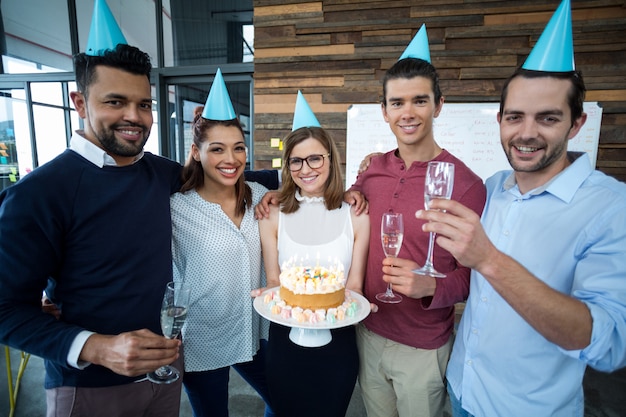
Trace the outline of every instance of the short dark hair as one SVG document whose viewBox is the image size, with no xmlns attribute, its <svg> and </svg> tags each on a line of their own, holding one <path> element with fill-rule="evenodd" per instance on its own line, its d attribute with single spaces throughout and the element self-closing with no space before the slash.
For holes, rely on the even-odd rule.
<svg viewBox="0 0 626 417">
<path fill-rule="evenodd" d="M 525 69 L 520 67 L 506 80 L 503 86 L 501 94 L 499 111 L 502 115 L 504 108 L 504 104 L 508 94 L 508 88 L 511 81 L 517 77 L 521 77 L 529 79 L 546 77 L 571 81 L 571 86 L 568 92 L 568 102 L 570 109 L 572 118 L 571 123 L 573 126 L 574 121 L 581 117 L 583 112 L 583 107 L 586 91 L 586 89 L 581 71 L 557 72 L 536 71 Z"/>
<path fill-rule="evenodd" d="M 382 80 L 383 86 L 383 93 L 382 102 L 383 106 L 386 106 L 387 91 L 387 84 L 389 80 L 397 79 L 401 78 L 410 79 L 417 77 L 423 77 L 431 80 L 434 99 L 436 106 L 440 102 L 442 95 L 439 83 L 439 77 L 435 68 L 432 64 L 424 60 L 417 58 L 405 58 L 398 61 L 390 68 L 386 72 Z"/>
<path fill-rule="evenodd" d="M 202 144 L 207 138 L 207 132 L 214 127 L 218 126 L 231 127 L 235 127 L 240 131 L 242 138 L 246 138 L 243 129 L 238 119 L 224 120 L 210 120 L 202 117 L 204 106 L 199 106 L 194 109 L 194 119 L 192 127 L 193 133 L 193 141 L 197 148 L 201 148 Z M 193 157 L 192 151 L 190 150 L 185 164 L 182 171 L 181 178 L 182 186 L 180 191 L 184 192 L 202 187 L 204 184 L 204 171 L 200 161 L 196 161 Z M 244 175 L 242 174 L 235 185 L 237 201 L 236 206 L 237 214 L 244 214 L 247 208 L 251 208 L 252 202 L 252 193 L 251 189 L 245 181 Z"/>
<path fill-rule="evenodd" d="M 122 70 L 137 75 L 144 75 L 149 79 L 152 66 L 148 54 L 133 46 L 123 44 L 119 44 L 113 49 L 106 50 L 102 55 L 93 56 L 83 53 L 79 53 L 74 56 L 74 69 L 78 90 L 87 97 L 89 86 L 95 82 L 95 70 L 98 65 L 106 66 Z"/>
</svg>

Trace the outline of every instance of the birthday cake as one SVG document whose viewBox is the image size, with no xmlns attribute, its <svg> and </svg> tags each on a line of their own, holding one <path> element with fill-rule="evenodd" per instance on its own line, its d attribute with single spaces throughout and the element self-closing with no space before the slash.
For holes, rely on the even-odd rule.
<svg viewBox="0 0 626 417">
<path fill-rule="evenodd" d="M 280 288 L 279 293 L 280 297 L 288 306 L 313 310 L 334 308 L 340 306 L 345 300 L 345 277 L 342 265 L 334 266 L 328 268 L 321 266 L 293 266 L 283 267 L 282 271 L 279 277 L 280 283 Z"/>
<path fill-rule="evenodd" d="M 357 316 L 359 311 L 359 304 L 356 298 L 351 295 L 349 291 L 345 290 L 342 303 L 336 307 L 326 309 L 322 308 L 318 308 L 313 310 L 309 308 L 303 309 L 302 307 L 289 305 L 280 297 L 280 289 L 268 291 L 264 296 L 263 301 L 269 311 L 274 316 L 280 317 L 283 323 L 289 323 L 296 324 L 300 323 L 315 324 L 332 324 Z"/>
</svg>

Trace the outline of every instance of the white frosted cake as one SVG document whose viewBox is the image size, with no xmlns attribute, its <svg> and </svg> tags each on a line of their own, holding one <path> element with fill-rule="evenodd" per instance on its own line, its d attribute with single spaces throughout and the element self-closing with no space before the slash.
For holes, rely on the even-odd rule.
<svg viewBox="0 0 626 417">
<path fill-rule="evenodd" d="M 333 308 L 341 305 L 344 301 L 346 296 L 345 291 L 345 277 L 343 267 L 339 265 L 329 268 L 318 266 L 289 266 L 283 267 L 280 276 L 280 297 L 289 306 L 312 310 Z"/>
</svg>

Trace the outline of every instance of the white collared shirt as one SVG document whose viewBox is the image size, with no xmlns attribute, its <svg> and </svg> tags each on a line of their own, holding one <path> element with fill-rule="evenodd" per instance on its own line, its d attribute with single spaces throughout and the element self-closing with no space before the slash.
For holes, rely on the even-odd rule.
<svg viewBox="0 0 626 417">
<path fill-rule="evenodd" d="M 70 149 L 83 157 L 95 165 L 101 168 L 105 166 L 117 166 L 116 161 L 105 151 L 86 138 L 85 138 L 83 130 L 78 130 L 74 132 L 70 141 Z M 135 158 L 134 163 L 140 160 L 144 154 L 143 149 Z"/>
</svg>

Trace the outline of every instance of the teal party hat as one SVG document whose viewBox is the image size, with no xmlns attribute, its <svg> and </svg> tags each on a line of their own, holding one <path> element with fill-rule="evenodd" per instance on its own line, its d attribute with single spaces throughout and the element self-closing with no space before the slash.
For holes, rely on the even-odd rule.
<svg viewBox="0 0 626 417">
<path fill-rule="evenodd" d="M 424 25 L 423 23 L 419 30 L 400 57 L 399 60 L 406 58 L 418 58 L 431 63 L 428 39 L 425 23 Z"/>
<path fill-rule="evenodd" d="M 212 85 L 201 116 L 206 119 L 220 121 L 236 119 L 237 117 L 231 101 L 220 69 L 218 68 L 214 81 Z"/>
<path fill-rule="evenodd" d="M 523 69 L 548 72 L 569 72 L 575 70 L 573 51 L 572 18 L 571 13 L 570 0 L 563 0 L 548 23 L 546 27 L 522 67 Z"/>
<path fill-rule="evenodd" d="M 105 0 L 95 0 L 91 26 L 87 43 L 86 54 L 92 56 L 102 55 L 107 50 L 112 50 L 119 44 L 128 44 L 112 13 Z"/>
<path fill-rule="evenodd" d="M 299 90 L 298 93 L 295 107 L 292 131 L 294 131 L 302 127 L 321 127 L 320 124 L 302 93 Z"/>
</svg>

